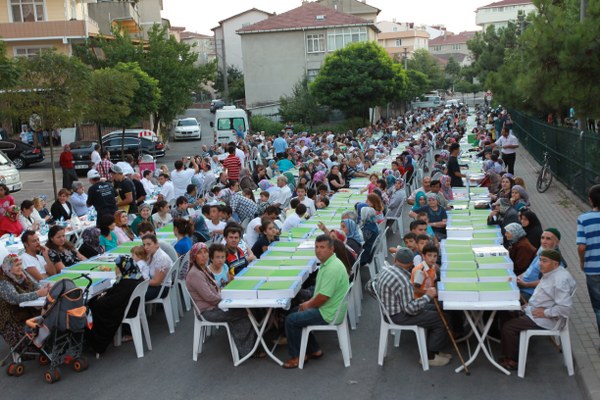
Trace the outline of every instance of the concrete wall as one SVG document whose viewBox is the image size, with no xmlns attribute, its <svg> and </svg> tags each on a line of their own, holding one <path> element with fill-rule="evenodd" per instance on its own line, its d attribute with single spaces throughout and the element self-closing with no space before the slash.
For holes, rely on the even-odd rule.
<svg viewBox="0 0 600 400">
<path fill-rule="evenodd" d="M 234 18 L 224 21 L 222 25 L 225 54 L 226 61 L 228 66 L 233 66 L 244 73 L 241 37 L 235 32 L 243 27 L 259 22 L 267 18 L 269 16 L 263 12 L 255 11 L 251 11 Z M 217 49 L 221 49 L 222 44 L 217 44 Z"/>
</svg>

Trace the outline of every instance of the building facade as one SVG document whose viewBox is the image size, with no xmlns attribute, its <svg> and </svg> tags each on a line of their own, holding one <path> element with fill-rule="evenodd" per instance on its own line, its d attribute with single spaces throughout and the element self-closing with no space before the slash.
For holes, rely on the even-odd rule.
<svg viewBox="0 0 600 400">
<path fill-rule="evenodd" d="M 213 36 L 210 36 L 193 32 L 183 31 L 180 35 L 181 42 L 190 45 L 192 51 L 198 55 L 197 66 L 209 63 L 216 58 L 215 47 L 215 41 Z"/>
<path fill-rule="evenodd" d="M 503 27 L 506 27 L 509 21 L 517 21 L 518 16 L 521 14 L 525 16 L 532 12 L 536 12 L 536 8 L 532 1 L 522 0 L 501 0 L 481 7 L 476 10 L 476 25 L 481 26 L 484 31 L 490 26 L 494 26 L 496 30 Z"/>
<path fill-rule="evenodd" d="M 444 65 L 448 60 L 451 56 L 462 66 L 469 66 L 472 62 L 471 54 L 467 46 L 467 41 L 474 37 L 476 31 L 466 31 L 458 34 L 454 34 L 450 32 L 429 41 L 429 49 L 430 53 L 438 58 Z"/>
<path fill-rule="evenodd" d="M 424 27 L 418 27 L 413 23 L 398 23 L 394 21 L 380 21 L 375 24 L 380 31 L 377 36 L 378 44 L 382 46 L 393 59 L 401 60 L 405 57 L 410 59 L 415 50 L 423 49 L 428 50 L 429 34 Z"/>
<path fill-rule="evenodd" d="M 350 14 L 364 19 L 371 22 L 376 22 L 377 17 L 381 10 L 373 6 L 367 4 L 366 0 L 362 1 L 354 0 L 318 0 L 317 3 L 343 13 Z"/>
<path fill-rule="evenodd" d="M 294 85 L 305 76 L 312 80 L 317 75 L 325 59 L 328 54 L 353 42 L 375 41 L 378 31 L 375 24 L 364 19 L 329 8 L 313 2 L 304 4 L 300 7 L 238 30 L 242 44 L 245 79 L 246 106 L 251 109 L 271 104 L 277 104 L 282 96 L 289 96 Z M 257 108 L 254 113 L 261 113 Z"/>
</svg>

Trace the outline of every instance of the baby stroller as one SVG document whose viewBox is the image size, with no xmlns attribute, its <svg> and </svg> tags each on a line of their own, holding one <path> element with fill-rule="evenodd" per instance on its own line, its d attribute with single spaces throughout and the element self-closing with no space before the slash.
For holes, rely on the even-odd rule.
<svg viewBox="0 0 600 400">
<path fill-rule="evenodd" d="M 36 348 L 39 353 L 38 360 L 41 365 L 49 365 L 49 369 L 44 374 L 45 382 L 52 383 L 60 380 L 61 374 L 59 366 L 63 364 L 70 364 L 75 372 L 81 372 L 87 369 L 88 363 L 86 358 L 82 354 L 85 327 L 87 322 L 87 309 L 85 305 L 92 281 L 87 275 L 83 275 L 89 282 L 85 289 L 77 287 L 71 279 L 62 279 L 53 285 L 48 294 L 40 316 L 32 318 L 26 321 L 25 333 L 19 342 L 11 351 L 13 361 L 8 365 L 7 374 L 15 376 L 19 376 L 24 373 L 23 356 L 32 355 L 32 349 Z"/>
</svg>

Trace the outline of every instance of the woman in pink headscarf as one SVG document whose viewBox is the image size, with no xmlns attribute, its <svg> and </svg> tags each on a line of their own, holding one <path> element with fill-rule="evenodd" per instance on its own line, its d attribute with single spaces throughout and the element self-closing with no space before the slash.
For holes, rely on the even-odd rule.
<svg viewBox="0 0 600 400">
<path fill-rule="evenodd" d="M 444 198 L 448 201 L 450 201 L 454 199 L 453 193 L 451 185 L 451 178 L 447 175 L 442 175 L 440 179 L 441 187 Z"/>
</svg>

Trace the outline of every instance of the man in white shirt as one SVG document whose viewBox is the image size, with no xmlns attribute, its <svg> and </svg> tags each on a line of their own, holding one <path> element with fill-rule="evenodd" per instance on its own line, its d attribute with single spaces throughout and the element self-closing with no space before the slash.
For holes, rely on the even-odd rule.
<svg viewBox="0 0 600 400">
<path fill-rule="evenodd" d="M 297 197 L 296 197 L 300 202 L 300 203 L 305 205 L 307 208 L 307 212 L 310 218 L 311 217 L 312 217 L 316 211 L 315 204 L 313 200 L 307 197 L 306 196 L 306 187 L 302 184 L 300 184 L 296 189 Z"/>
<path fill-rule="evenodd" d="M 227 224 L 219 219 L 219 212 L 220 206 L 215 204 L 210 206 L 209 214 L 205 221 L 211 237 L 213 239 L 213 243 L 218 243 L 223 237 L 223 232 Z"/>
<path fill-rule="evenodd" d="M 300 203 L 296 208 L 294 213 L 290 215 L 285 219 L 282 230 L 282 233 L 285 233 L 291 229 L 296 227 L 300 225 L 300 223 L 304 220 L 304 216 L 307 212 L 307 208 L 304 204 Z"/>
<path fill-rule="evenodd" d="M 501 147 L 502 157 L 501 157 L 507 167 L 507 172 L 514 175 L 514 166 L 516 159 L 516 150 L 519 146 L 518 140 L 512 133 L 509 129 L 503 127 L 502 131 L 502 135 L 495 143 L 496 146 Z"/>
<path fill-rule="evenodd" d="M 280 191 L 274 195 L 273 198 L 272 204 L 282 209 L 288 207 L 292 195 L 291 190 L 287 184 L 287 178 L 282 175 L 277 178 L 277 185 Z"/>
<path fill-rule="evenodd" d="M 101 148 L 100 144 L 96 144 L 92 153 L 91 154 L 91 161 L 93 165 L 93 168 L 97 168 L 96 167 L 102 160 L 99 151 Z"/>
<path fill-rule="evenodd" d="M 170 176 L 174 189 L 174 193 L 175 197 L 177 197 L 185 195 L 187 186 L 191 183 L 192 178 L 195 174 L 199 172 L 199 168 L 196 162 L 195 158 L 182 158 L 184 159 L 175 161 L 175 170 L 172 171 Z M 192 168 L 184 169 L 184 162 L 191 162 Z"/>
<path fill-rule="evenodd" d="M 22 254 L 23 269 L 36 280 L 39 281 L 48 277 L 56 273 L 49 259 L 47 247 L 41 245 L 39 235 L 35 232 L 30 230 L 26 230 L 21 237 L 22 242 L 25 248 L 25 253 Z M 47 266 L 52 269 L 48 270 L 47 271 Z"/>
<path fill-rule="evenodd" d="M 141 182 L 147 195 L 149 196 L 153 193 L 155 189 L 155 185 L 152 183 L 150 179 L 152 175 L 152 171 L 148 170 L 144 170 L 143 173 L 143 177 L 141 180 Z"/>
<path fill-rule="evenodd" d="M 175 198 L 174 188 L 173 184 L 169 179 L 169 174 L 164 174 L 160 174 L 158 179 L 160 187 L 161 187 L 159 195 L 159 200 L 164 200 L 171 203 Z"/>
<path fill-rule="evenodd" d="M 236 145 L 235 150 L 235 156 L 238 157 L 241 163 L 242 168 L 244 168 L 245 164 L 245 155 L 243 151 L 239 148 Z"/>
</svg>

